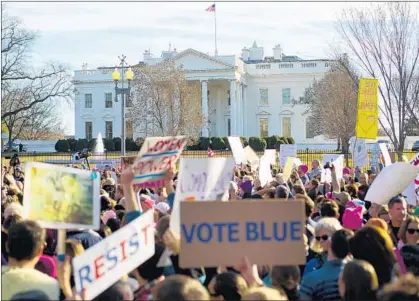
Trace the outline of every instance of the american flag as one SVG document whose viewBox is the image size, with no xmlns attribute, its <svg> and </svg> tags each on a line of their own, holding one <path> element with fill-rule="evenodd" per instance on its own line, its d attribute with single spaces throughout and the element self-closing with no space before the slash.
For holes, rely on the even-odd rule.
<svg viewBox="0 0 419 301">
<path fill-rule="evenodd" d="M 211 158 L 215 157 L 215 155 L 213 151 L 209 146 L 207 150 L 208 152 L 208 157 Z"/>
<path fill-rule="evenodd" d="M 215 3 L 213 4 L 205 10 L 208 12 L 215 12 Z"/>
</svg>

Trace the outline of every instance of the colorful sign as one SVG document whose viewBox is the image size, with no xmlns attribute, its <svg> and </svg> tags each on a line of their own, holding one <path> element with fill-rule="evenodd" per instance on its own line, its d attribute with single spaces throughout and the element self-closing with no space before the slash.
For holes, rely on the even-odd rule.
<svg viewBox="0 0 419 301">
<path fill-rule="evenodd" d="M 378 132 L 378 79 L 369 79 L 361 78 L 359 82 L 358 102 L 358 106 L 356 128 L 356 138 L 372 139 L 376 139 Z"/>
<path fill-rule="evenodd" d="M 375 143 L 373 149 L 372 147 L 372 152 L 370 160 L 370 166 L 376 168 L 378 166 L 380 157 L 381 150 L 379 144 L 377 143 Z"/>
<path fill-rule="evenodd" d="M 293 144 L 281 144 L 280 146 L 279 161 L 280 167 L 283 168 L 285 167 L 285 164 L 287 160 L 287 157 L 297 157 L 297 145 Z"/>
<path fill-rule="evenodd" d="M 352 137 L 349 142 L 350 144 L 350 152 L 352 153 L 353 163 L 353 167 L 357 167 L 361 169 L 366 165 L 368 164 L 368 152 L 365 139 L 357 139 L 356 137 Z"/>
<path fill-rule="evenodd" d="M 133 165 L 134 173 L 134 186 L 138 186 L 141 188 L 153 188 L 165 186 L 164 179 L 165 174 L 177 161 L 187 142 L 187 138 L 183 136 L 178 136 L 176 137 L 147 137 L 140 151 L 136 160 Z"/>
<path fill-rule="evenodd" d="M 228 137 L 229 144 L 233 154 L 234 159 L 236 164 L 240 164 L 244 162 L 245 158 L 245 152 L 243 146 L 241 142 L 240 137 Z"/>
<path fill-rule="evenodd" d="M 181 268 L 225 266 L 232 266 L 238 263 L 246 255 L 252 263 L 264 265 L 297 265 L 305 263 L 306 257 L 303 236 L 305 232 L 305 224 L 304 203 L 300 201 L 267 200 L 253 201 L 243 200 L 239 202 L 181 202 L 181 243 L 179 263 Z M 287 254 L 281 257 L 277 254 Z"/>
<path fill-rule="evenodd" d="M 414 193 L 414 196 L 416 196 L 416 200 L 415 201 L 413 195 L 411 198 L 411 204 L 414 204 L 416 207 L 419 203 L 419 171 L 418 174 L 414 181 L 414 184 L 412 185 L 412 189 Z M 419 153 L 417 153 L 415 157 L 411 160 L 410 164 L 411 164 L 416 167 L 419 168 Z M 416 201 L 416 203 L 413 202 Z"/>
<path fill-rule="evenodd" d="M 24 217 L 28 219 L 38 221 L 44 228 L 57 229 L 68 229 L 87 228 L 99 230 L 100 224 L 100 177 L 97 172 L 48 164 L 35 162 L 30 162 L 25 164 L 25 177 L 24 198 L 23 202 L 24 210 Z"/>
<path fill-rule="evenodd" d="M 107 289 L 116 282 L 123 276 L 129 273 L 154 255 L 155 251 L 154 227 L 153 226 L 154 221 L 153 212 L 149 211 L 114 233 L 73 259 L 72 264 L 76 290 L 80 295 L 85 288 L 86 292 L 86 300 L 91 300 Z"/>
</svg>

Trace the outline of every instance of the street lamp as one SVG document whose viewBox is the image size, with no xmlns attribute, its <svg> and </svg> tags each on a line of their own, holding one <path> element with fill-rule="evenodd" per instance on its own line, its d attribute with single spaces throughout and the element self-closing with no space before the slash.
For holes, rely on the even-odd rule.
<svg viewBox="0 0 419 301">
<path fill-rule="evenodd" d="M 128 87 L 124 89 L 124 67 L 127 67 L 127 64 L 125 60 L 127 56 L 123 55 L 121 57 L 117 57 L 121 60 L 120 66 L 122 71 L 122 77 L 117 67 L 112 74 L 112 78 L 115 83 L 115 102 L 118 102 L 118 95 L 121 95 L 121 101 L 122 99 L 121 108 L 121 117 L 122 121 L 121 132 L 121 155 L 125 157 L 125 97 L 126 95 L 128 100 L 130 96 L 131 87 L 131 83 L 134 78 L 134 74 L 130 66 L 125 74 L 125 78 L 128 82 Z M 119 89 L 118 82 L 121 81 L 121 86 Z"/>
</svg>

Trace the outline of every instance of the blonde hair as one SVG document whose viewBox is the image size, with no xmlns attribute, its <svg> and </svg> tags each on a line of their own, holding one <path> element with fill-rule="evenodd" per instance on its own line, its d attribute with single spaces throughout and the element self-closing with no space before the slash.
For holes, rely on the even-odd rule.
<svg viewBox="0 0 419 301">
<path fill-rule="evenodd" d="M 419 224 L 419 217 L 415 216 L 412 216 L 408 215 L 401 225 L 398 234 L 398 238 L 402 240 L 404 244 L 405 242 L 406 244 L 406 234 L 409 224 L 414 223 Z"/>
<path fill-rule="evenodd" d="M 253 179 L 254 180 L 252 176 L 248 175 L 246 175 L 243 177 L 243 181 L 252 181 L 253 183 Z"/>
<path fill-rule="evenodd" d="M 342 229 L 342 226 L 338 220 L 338 219 L 331 217 L 325 217 L 320 219 L 320 221 L 316 224 L 315 229 L 315 233 L 317 234 L 322 231 L 330 232 L 328 233 L 332 235 L 337 231 Z M 321 253 L 325 251 L 322 247 L 321 248 L 320 242 L 315 239 L 314 239 L 311 244 L 311 248 L 314 252 Z"/>
<path fill-rule="evenodd" d="M 388 206 L 386 205 L 381 205 L 377 213 L 377 215 L 380 219 L 380 216 L 386 214 L 388 215 L 389 213 Z"/>
<path fill-rule="evenodd" d="M 253 288 L 249 289 L 242 299 L 243 300 L 288 300 L 288 298 L 286 294 L 277 289 L 265 287 L 260 287 L 256 288 Z"/>
</svg>

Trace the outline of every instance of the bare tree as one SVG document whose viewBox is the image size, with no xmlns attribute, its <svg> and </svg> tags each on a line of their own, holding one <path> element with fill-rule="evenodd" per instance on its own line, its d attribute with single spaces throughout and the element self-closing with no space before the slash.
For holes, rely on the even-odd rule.
<svg viewBox="0 0 419 301">
<path fill-rule="evenodd" d="M 193 137 L 198 137 L 203 123 L 201 111 L 201 94 L 200 85 L 196 82 L 188 82 L 185 77 L 185 73 L 182 68 L 176 67 L 175 63 L 169 59 L 159 64 L 152 66 L 143 67 L 135 70 L 136 75 L 133 85 L 133 103 L 127 116 L 132 119 L 134 123 L 134 127 L 144 136 L 162 136 L 187 135 Z"/>
<path fill-rule="evenodd" d="M 379 105 L 381 115 L 379 121 L 381 126 L 390 138 L 401 159 L 406 137 L 406 121 L 411 118 L 418 120 L 419 69 L 418 65 L 419 51 L 419 31 L 417 5 L 407 2 L 388 2 L 382 5 L 373 4 L 367 8 L 355 8 L 344 10 L 341 17 L 337 23 L 337 28 L 346 45 L 351 51 L 357 62 L 366 73 L 370 77 L 379 79 L 379 92 L 383 105 Z"/>
<path fill-rule="evenodd" d="M 17 133 L 21 132 L 20 126 L 27 124 L 27 121 L 23 122 L 22 119 L 29 116 L 28 112 L 34 107 L 47 101 L 56 101 L 59 99 L 72 100 L 72 86 L 70 74 L 65 66 L 58 64 L 50 64 L 44 68 L 37 70 L 31 66 L 29 59 L 32 45 L 37 37 L 34 33 L 23 28 L 20 20 L 7 14 L 4 6 L 2 4 L 2 31 L 1 35 L 2 48 L 1 52 L 2 58 L 1 78 L 2 84 L 2 111 L 1 115 L 2 121 L 7 118 L 9 125 L 15 124 L 20 119 L 18 128 L 9 127 L 9 136 L 17 136 L 12 133 Z M 9 147 L 13 141 L 9 139 Z"/>
<path fill-rule="evenodd" d="M 355 129 L 357 109 L 357 88 L 358 77 L 346 58 L 342 57 L 335 60 L 331 68 L 322 79 L 314 81 L 312 85 L 306 89 L 305 94 L 295 103 L 306 105 L 306 111 L 302 114 L 308 114 L 308 126 L 313 134 L 317 134 L 322 133 L 329 138 L 338 140 L 338 144 L 342 146 L 342 151 L 347 154 L 349 146 L 349 140 L 355 133 Z"/>
</svg>

